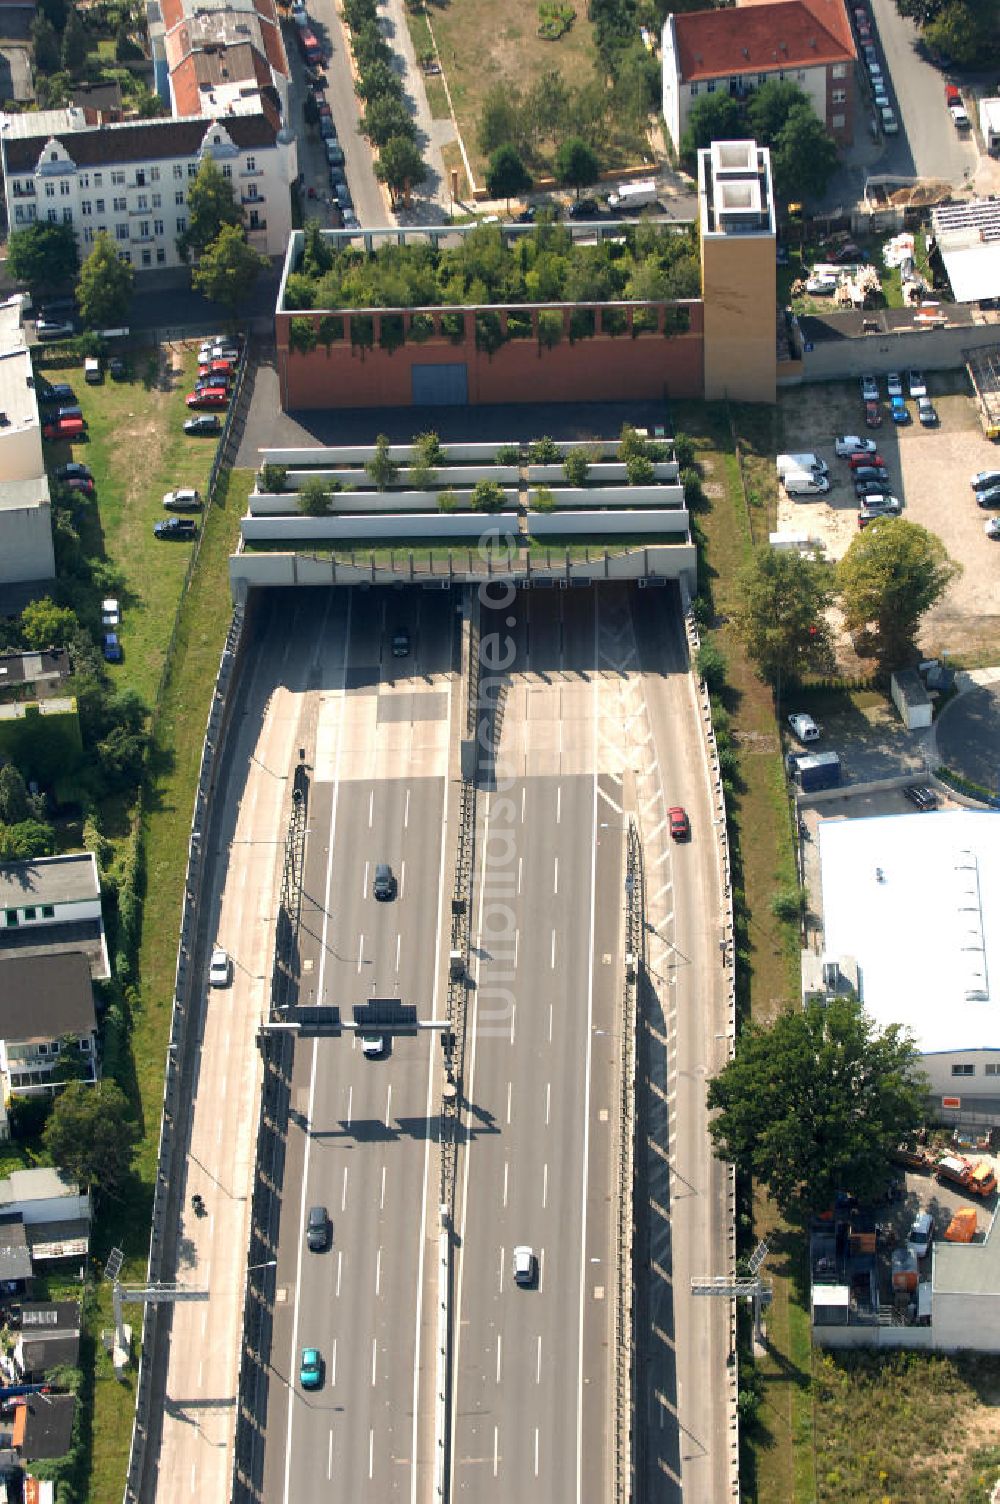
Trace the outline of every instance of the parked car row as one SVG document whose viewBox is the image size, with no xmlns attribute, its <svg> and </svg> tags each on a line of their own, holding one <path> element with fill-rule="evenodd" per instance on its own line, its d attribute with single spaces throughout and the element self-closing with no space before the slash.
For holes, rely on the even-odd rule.
<svg viewBox="0 0 1000 1504">
<path fill-rule="evenodd" d="M 915 368 L 907 372 L 907 387 L 910 398 L 916 401 L 918 418 L 924 427 L 938 426 L 939 416 L 927 392 L 926 382 L 923 373 Z M 904 393 L 903 376 L 898 372 L 889 372 L 886 378 L 887 394 L 890 406 L 890 415 L 894 423 L 901 427 L 912 421 Z M 878 378 L 873 374 L 866 374 L 861 377 L 861 392 L 867 426 L 873 429 L 882 425 L 882 412 Z"/>
<path fill-rule="evenodd" d="M 872 96 L 876 118 L 884 134 L 890 137 L 899 133 L 899 122 L 890 100 L 888 70 L 884 56 L 879 56 L 870 9 L 859 1 L 852 10 L 852 19 L 856 35 L 859 60 L 865 65 Z"/>
<path fill-rule="evenodd" d="M 221 336 L 217 339 L 204 342 L 198 352 L 198 372 L 193 389 L 185 398 L 187 407 L 192 410 L 225 409 L 228 405 L 242 354 L 241 341 L 236 336 Z M 218 432 L 218 427 L 213 428 L 200 423 L 196 426 L 185 423 L 185 432 L 196 434 Z"/>
<path fill-rule="evenodd" d="M 971 478 L 971 484 L 977 505 L 982 509 L 1000 508 L 1000 469 L 980 472 Z M 1000 541 L 1000 517 L 994 517 L 987 520 L 984 525 L 984 530 L 988 538 Z"/>
</svg>

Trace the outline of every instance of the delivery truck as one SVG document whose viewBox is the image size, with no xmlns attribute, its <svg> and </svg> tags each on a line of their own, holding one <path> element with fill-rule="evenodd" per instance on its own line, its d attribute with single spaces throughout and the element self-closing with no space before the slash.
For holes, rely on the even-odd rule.
<svg viewBox="0 0 1000 1504">
<path fill-rule="evenodd" d="M 974 1194 L 984 1197 L 991 1196 L 996 1189 L 997 1183 L 995 1174 L 990 1164 L 985 1161 L 975 1163 L 961 1156 L 953 1155 L 944 1155 L 938 1161 L 934 1170 L 935 1178 L 941 1181 L 949 1181 Z"/>
<path fill-rule="evenodd" d="M 657 203 L 657 187 L 654 179 L 645 179 L 621 186 L 617 191 L 610 194 L 608 198 L 608 204 L 611 211 L 626 212 L 634 211 Z"/>
</svg>

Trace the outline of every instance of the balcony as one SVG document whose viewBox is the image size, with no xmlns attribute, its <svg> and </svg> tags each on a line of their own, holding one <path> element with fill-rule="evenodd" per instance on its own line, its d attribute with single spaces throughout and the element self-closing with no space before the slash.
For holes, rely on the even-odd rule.
<svg viewBox="0 0 1000 1504">
<path fill-rule="evenodd" d="M 254 192 L 241 192 L 240 198 L 243 205 L 262 205 L 266 203 L 265 197 Z"/>
<path fill-rule="evenodd" d="M 35 194 L 35 187 L 33 183 L 29 184 L 26 188 L 17 183 L 14 183 L 12 191 L 12 197 L 16 199 L 19 198 L 34 198 Z"/>
<path fill-rule="evenodd" d="M 266 220 L 260 220 L 255 224 L 248 224 L 245 226 L 248 237 L 266 234 L 267 228 L 267 224 Z"/>
</svg>

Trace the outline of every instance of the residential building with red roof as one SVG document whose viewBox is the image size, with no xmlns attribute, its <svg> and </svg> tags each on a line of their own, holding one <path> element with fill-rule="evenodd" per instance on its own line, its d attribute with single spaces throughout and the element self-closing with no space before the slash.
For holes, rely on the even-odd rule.
<svg viewBox="0 0 1000 1504">
<path fill-rule="evenodd" d="M 720 93 L 743 99 L 768 80 L 792 81 L 807 95 L 815 111 L 839 146 L 851 144 L 857 55 L 844 0 L 744 0 L 738 7 L 667 15 L 662 32 L 663 111 L 666 128 L 675 148 L 679 146 L 693 104 L 703 96 Z"/>
<path fill-rule="evenodd" d="M 288 113 L 290 70 L 274 0 L 151 0 L 149 25 L 156 88 L 175 116 L 202 115 L 237 106 L 269 96 L 284 120 Z"/>
</svg>

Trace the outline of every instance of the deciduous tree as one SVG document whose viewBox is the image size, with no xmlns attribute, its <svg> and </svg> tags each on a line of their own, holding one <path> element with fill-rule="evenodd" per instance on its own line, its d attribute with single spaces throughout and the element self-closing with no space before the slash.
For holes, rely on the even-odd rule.
<svg viewBox="0 0 1000 1504">
<path fill-rule="evenodd" d="M 218 166 L 210 157 L 205 157 L 199 167 L 198 173 L 188 189 L 187 202 L 187 227 L 177 239 L 178 252 L 185 261 L 202 254 L 219 235 L 221 228 L 227 226 L 238 227 L 242 225 L 242 211 L 236 201 L 231 181 L 224 178 Z"/>
<path fill-rule="evenodd" d="M 829 668 L 833 657 L 829 626 L 825 614 L 833 595 L 833 580 L 830 567 L 793 551 L 781 551 L 767 547 L 758 548 L 740 577 L 742 600 L 734 622 L 750 657 L 762 677 L 773 685 L 783 678 L 788 683 L 801 678 L 804 674 Z"/>
<path fill-rule="evenodd" d="M 105 328 L 124 323 L 132 294 L 134 275 L 133 268 L 119 258 L 113 242 L 105 231 L 100 231 L 96 237 L 92 251 L 82 266 L 77 286 L 77 300 L 84 323 L 91 328 Z"/>
<path fill-rule="evenodd" d="M 906 660 L 912 651 L 921 617 L 935 604 L 962 568 L 949 558 L 942 542 L 920 525 L 898 518 L 880 518 L 858 534 L 837 566 L 837 580 L 845 621 L 851 633 L 859 634 L 869 630 L 873 633 L 876 653 L 882 662 L 891 666 Z"/>
<path fill-rule="evenodd" d="M 225 224 L 203 253 L 192 275 L 192 284 L 210 299 L 223 305 L 234 316 L 250 295 L 259 276 L 268 266 L 267 258 L 248 245 L 241 227 L 234 224 Z"/>
<path fill-rule="evenodd" d="M 56 31 L 48 17 L 41 12 L 36 15 L 31 24 L 31 38 L 35 69 L 42 73 L 51 73 L 58 70 L 60 62 L 60 44 Z"/>
<path fill-rule="evenodd" d="M 40 221 L 25 228 L 13 231 L 8 241 L 8 269 L 17 281 L 25 283 L 34 294 L 61 286 L 76 276 L 79 265 L 77 246 L 72 226 Z"/>
<path fill-rule="evenodd" d="M 21 627 L 24 640 L 29 648 L 38 651 L 53 647 L 63 647 L 71 640 L 78 626 L 77 619 L 73 611 L 66 607 L 58 606 L 50 597 L 42 597 L 25 605 L 21 614 Z"/>
<path fill-rule="evenodd" d="M 330 509 L 330 489 L 322 479 L 314 476 L 307 479 L 297 493 L 297 503 L 300 514 L 313 517 L 327 516 Z"/>
<path fill-rule="evenodd" d="M 111 1195 L 119 1188 L 130 1167 L 138 1130 L 123 1091 L 113 1080 L 106 1079 L 90 1085 L 72 1081 L 57 1097 L 43 1132 L 43 1141 L 56 1166 L 74 1180 L 100 1194 Z"/>
<path fill-rule="evenodd" d="M 855 997 L 842 997 L 789 1008 L 766 1027 L 750 1023 L 739 1036 L 734 1057 L 708 1085 L 708 1106 L 717 1114 L 709 1123 L 717 1154 L 768 1187 L 783 1215 L 800 1217 L 829 1207 L 838 1191 L 846 1190 L 868 1199 L 883 1188 L 891 1171 L 889 1156 L 895 1145 L 923 1120 L 925 1086 L 911 1034 L 897 1024 L 880 1031 Z"/>
<path fill-rule="evenodd" d="M 377 434 L 374 453 L 365 463 L 364 469 L 377 490 L 381 492 L 394 483 L 398 477 L 400 466 L 391 456 L 389 438 L 384 434 Z"/>
<path fill-rule="evenodd" d="M 505 198 L 509 213 L 510 200 L 512 196 L 526 192 L 530 189 L 532 181 L 521 157 L 513 146 L 500 146 L 490 157 L 486 175 L 487 190 L 491 198 Z"/>
<path fill-rule="evenodd" d="M 690 109 L 687 125 L 680 140 L 680 156 L 688 162 L 693 161 L 698 150 L 710 146 L 713 140 L 729 140 L 739 138 L 743 127 L 743 113 L 740 103 L 729 95 L 716 93 L 698 98 Z"/>
<path fill-rule="evenodd" d="M 556 176 L 561 183 L 574 189 L 575 196 L 578 200 L 581 188 L 587 187 L 598 181 L 600 170 L 598 157 L 588 144 L 579 137 L 571 137 L 559 145 L 555 158 Z"/>
<path fill-rule="evenodd" d="M 822 196 L 837 165 L 837 149 L 825 126 L 808 105 L 792 109 L 772 145 L 772 161 L 776 194 L 785 201 L 812 200 Z"/>
<path fill-rule="evenodd" d="M 87 37 L 85 28 L 75 7 L 70 9 L 63 32 L 61 46 L 61 57 L 62 65 L 67 71 L 74 73 L 81 69 L 87 57 Z"/>
<path fill-rule="evenodd" d="M 389 139 L 381 149 L 376 167 L 376 176 L 388 186 L 394 203 L 411 189 L 425 180 L 428 170 L 420 151 L 411 138 L 396 136 Z"/>
</svg>

